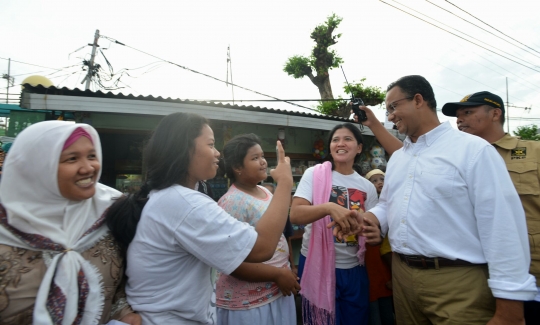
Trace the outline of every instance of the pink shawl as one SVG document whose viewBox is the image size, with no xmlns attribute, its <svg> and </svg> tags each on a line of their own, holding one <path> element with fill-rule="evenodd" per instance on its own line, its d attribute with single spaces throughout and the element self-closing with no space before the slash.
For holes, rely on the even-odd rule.
<svg viewBox="0 0 540 325">
<path fill-rule="evenodd" d="M 310 315 L 304 320 L 304 324 L 324 325 L 322 324 L 335 325 L 335 290 L 336 283 L 335 274 L 335 255 L 334 238 L 331 230 L 326 227 L 331 221 L 331 217 L 328 215 L 312 223 L 312 226 L 309 247 L 301 280 L 301 288 L 303 315 Z M 329 201 L 332 188 L 332 166 L 330 162 L 326 162 L 314 166 L 312 188 L 313 186 L 312 205 L 316 205 L 325 203 Z M 359 237 L 359 246 L 358 257 L 361 264 L 364 264 L 365 246 L 365 237 Z"/>
</svg>

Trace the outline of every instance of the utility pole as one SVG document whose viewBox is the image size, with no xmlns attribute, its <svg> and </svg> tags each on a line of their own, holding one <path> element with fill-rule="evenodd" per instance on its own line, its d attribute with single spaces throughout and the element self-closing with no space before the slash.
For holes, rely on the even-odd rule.
<svg viewBox="0 0 540 325">
<path fill-rule="evenodd" d="M 3 74 L 2 78 L 7 80 L 7 85 L 6 100 L 6 104 L 8 104 L 9 94 L 9 88 L 14 85 L 14 79 L 10 74 L 10 63 L 11 59 L 9 57 L 8 62 L 8 72 L 7 74 Z"/>
<path fill-rule="evenodd" d="M 227 87 L 228 85 L 229 69 L 230 67 L 231 84 L 232 88 L 232 92 L 233 106 L 234 104 L 234 86 L 232 74 L 232 62 L 230 54 L 230 44 L 227 49 Z"/>
<path fill-rule="evenodd" d="M 507 120 L 507 133 L 510 134 L 509 124 L 510 124 L 509 106 L 508 91 L 508 79 L 506 76 L 506 102 Z"/>
<path fill-rule="evenodd" d="M 96 30 L 93 44 L 88 44 L 93 46 L 92 50 L 91 57 L 88 68 L 88 73 L 81 83 L 82 84 L 85 80 L 86 82 L 85 89 L 88 90 L 91 82 L 93 69 L 95 56 L 96 50 L 98 46 L 98 40 L 100 36 L 99 34 L 99 30 Z"/>
</svg>

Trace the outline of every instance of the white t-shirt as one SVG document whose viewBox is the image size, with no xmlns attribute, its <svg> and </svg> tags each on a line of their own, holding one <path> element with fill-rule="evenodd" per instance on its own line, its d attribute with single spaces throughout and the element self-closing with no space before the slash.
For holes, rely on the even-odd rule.
<svg viewBox="0 0 540 325">
<path fill-rule="evenodd" d="M 212 266 L 226 274 L 233 272 L 245 259 L 253 247 L 257 238 L 257 233 L 253 227 L 232 217 L 219 207 L 216 202 L 204 194 L 181 186 L 175 185 L 163 190 L 151 192 L 149 200 L 143 210 L 136 234 L 128 250 L 126 273 L 128 277 L 126 288 L 128 303 L 143 317 L 143 324 L 216 324 L 215 296 L 211 273 Z"/>
<path fill-rule="evenodd" d="M 351 210 L 358 210 L 367 211 L 377 204 L 378 198 L 375 186 L 370 182 L 355 172 L 349 175 L 343 175 L 336 171 L 332 171 L 332 189 L 329 201 Z M 357 239 L 351 236 L 341 243 L 334 239 L 336 258 L 336 268 L 343 269 L 349 269 L 359 265 L 357 254 L 359 248 Z M 294 196 L 303 198 L 312 203 L 313 188 L 312 183 L 314 167 L 310 167 L 303 175 Z M 307 256 L 312 225 L 310 224 L 305 227 L 302 243 L 301 254 Z"/>
</svg>

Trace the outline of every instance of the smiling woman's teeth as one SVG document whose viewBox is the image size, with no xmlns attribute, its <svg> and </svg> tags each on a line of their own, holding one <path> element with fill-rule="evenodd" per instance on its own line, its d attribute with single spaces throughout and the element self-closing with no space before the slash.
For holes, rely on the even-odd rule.
<svg viewBox="0 0 540 325">
<path fill-rule="evenodd" d="M 88 179 L 83 179 L 76 182 L 77 185 L 87 185 L 91 183 L 92 182 L 92 178 L 86 178 Z"/>
</svg>

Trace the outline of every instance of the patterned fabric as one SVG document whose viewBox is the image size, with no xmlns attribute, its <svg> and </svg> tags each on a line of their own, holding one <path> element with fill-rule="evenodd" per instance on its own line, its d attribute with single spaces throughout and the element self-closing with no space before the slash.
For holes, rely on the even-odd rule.
<svg viewBox="0 0 540 325">
<path fill-rule="evenodd" d="M 7 214 L 3 206 L 0 203 L 0 225 L 4 226 L 8 230 L 21 240 L 30 246 L 36 248 L 44 250 L 58 251 L 62 251 L 63 247 L 59 244 L 55 243 L 48 238 L 35 234 L 29 234 L 22 232 L 8 224 Z"/>
<path fill-rule="evenodd" d="M 25 233 L 9 225 L 7 219 L 7 215 L 4 208 L 0 203 L 0 225 L 1 225 L 21 240 L 37 250 L 46 250 L 64 253 L 67 251 L 62 245 L 54 243 L 51 239 L 35 234 L 31 234 Z M 62 324 L 64 312 L 67 300 L 63 291 L 53 281 L 50 286 L 46 306 L 54 324 Z M 77 315 L 73 324 L 79 324 L 81 322 L 89 291 L 88 281 L 82 269 L 80 269 L 78 275 L 79 301 Z M 82 238 L 101 228 L 105 221 L 105 212 L 83 235 Z"/>
<path fill-rule="evenodd" d="M 216 303 L 218 307 L 233 310 L 242 310 L 254 308 L 267 304 L 283 296 L 275 282 L 246 282 L 224 274 L 220 274 L 216 286 Z M 264 188 L 259 186 L 267 195 L 266 199 L 258 199 L 237 189 L 233 184 L 229 190 L 218 202 L 223 209 L 238 220 L 246 222 L 253 226 L 255 226 L 266 210 L 271 200 L 272 195 Z M 282 235 L 272 259 L 264 263 L 272 266 L 282 268 L 282 267 L 289 268 L 288 258 L 289 258 L 288 246 L 284 236 Z"/>
<path fill-rule="evenodd" d="M 52 319 L 54 324 L 62 324 L 63 320 L 63 316 L 66 302 L 66 297 L 63 293 L 61 289 L 54 283 L 52 282 L 47 301 L 47 309 Z"/>
</svg>

